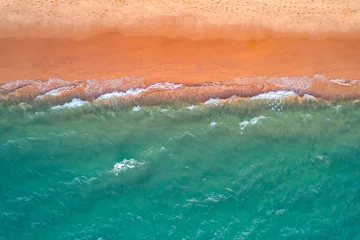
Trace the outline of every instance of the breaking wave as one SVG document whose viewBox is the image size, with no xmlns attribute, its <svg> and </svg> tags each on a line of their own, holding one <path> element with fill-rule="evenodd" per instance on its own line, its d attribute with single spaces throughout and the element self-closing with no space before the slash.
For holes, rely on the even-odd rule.
<svg viewBox="0 0 360 240">
<path fill-rule="evenodd" d="M 49 79 L 45 81 L 35 80 L 20 80 L 0 85 L 0 102 L 48 102 L 56 109 L 77 107 L 89 102 L 95 101 L 104 104 L 110 104 L 125 103 L 132 106 L 153 105 L 164 103 L 180 102 L 193 104 L 198 103 L 217 105 L 221 103 L 223 99 L 249 98 L 251 100 L 262 100 L 290 98 L 300 98 L 311 100 L 318 98 L 329 100 L 334 100 L 340 98 L 356 99 L 360 97 L 360 80 L 347 81 L 336 79 L 329 80 L 319 74 L 313 77 L 309 77 L 287 78 L 289 77 L 275 78 L 258 77 L 250 78 L 237 78 L 230 80 L 219 82 L 196 84 L 181 84 L 168 82 L 164 82 L 146 85 L 142 77 L 124 77 L 116 79 L 102 80 L 68 81 L 60 79 Z M 192 104 L 187 109 L 193 110 Z"/>
<path fill-rule="evenodd" d="M 88 101 L 84 101 L 78 98 L 74 98 L 71 102 L 67 103 L 66 103 L 62 105 L 53 106 L 51 109 L 67 109 L 80 107 L 84 105 L 85 104 L 89 103 Z"/>
<path fill-rule="evenodd" d="M 268 99 L 279 99 L 289 97 L 298 97 L 298 93 L 297 95 L 294 91 L 277 91 L 273 92 L 269 92 L 260 94 L 250 98 L 250 100 Z"/>
<path fill-rule="evenodd" d="M 139 162 L 134 159 L 124 159 L 123 161 L 115 163 L 115 164 L 113 168 L 110 172 L 116 175 L 118 175 L 120 173 L 134 168 L 143 166 L 144 164 L 143 162 Z"/>
<path fill-rule="evenodd" d="M 255 125 L 258 121 L 262 119 L 266 119 L 268 117 L 262 116 L 258 116 L 260 117 L 255 117 L 251 119 L 248 121 L 246 121 L 246 120 L 240 123 L 239 124 L 240 129 L 243 130 L 249 125 Z"/>
</svg>

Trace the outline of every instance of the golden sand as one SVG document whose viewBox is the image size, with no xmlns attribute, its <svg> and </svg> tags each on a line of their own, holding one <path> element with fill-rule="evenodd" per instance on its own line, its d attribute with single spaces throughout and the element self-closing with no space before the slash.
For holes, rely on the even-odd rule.
<svg viewBox="0 0 360 240">
<path fill-rule="evenodd" d="M 14 30 L 3 34 L 3 36 L 30 36 L 34 37 L 45 36 L 69 37 L 108 29 L 116 30 L 130 34 L 138 34 L 155 36 L 176 37 L 180 36 L 190 38 L 219 38 L 242 39 L 265 37 L 272 33 L 288 35 L 312 35 L 312 37 L 327 36 L 339 37 L 350 36 L 360 36 L 360 1 L 354 0 L 262 0 L 244 0 L 240 1 L 228 0 L 179 0 L 175 1 L 161 0 L 28 0 L 0 0 L 0 26 Z M 44 31 L 34 31 L 35 29 Z"/>
</svg>

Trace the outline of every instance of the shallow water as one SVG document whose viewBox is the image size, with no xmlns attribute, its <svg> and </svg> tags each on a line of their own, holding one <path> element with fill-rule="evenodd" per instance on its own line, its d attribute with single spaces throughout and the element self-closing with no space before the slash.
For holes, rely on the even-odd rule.
<svg viewBox="0 0 360 240">
<path fill-rule="evenodd" d="M 306 100 L 301 104 L 285 103 L 278 99 L 224 103 L 214 102 L 198 106 L 177 105 L 125 108 L 109 107 L 88 103 L 72 108 L 52 108 L 48 106 L 21 104 L 0 106 L 0 239 L 243 239 L 360 239 L 360 125 L 360 103 L 342 102 L 326 103 Z"/>
</svg>

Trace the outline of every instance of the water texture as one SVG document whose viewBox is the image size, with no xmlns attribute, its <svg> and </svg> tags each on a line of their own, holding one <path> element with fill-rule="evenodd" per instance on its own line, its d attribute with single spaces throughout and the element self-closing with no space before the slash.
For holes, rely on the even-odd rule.
<svg viewBox="0 0 360 240">
<path fill-rule="evenodd" d="M 360 239 L 360 104 L 356 102 L 326 102 L 307 100 L 300 104 L 286 103 L 280 99 L 259 98 L 230 103 L 213 100 L 202 105 L 161 105 L 149 107 L 139 106 L 128 108 L 103 106 L 76 99 L 66 105 L 55 106 L 21 104 L 0 106 L 0 239 L 244 239 Z"/>
</svg>

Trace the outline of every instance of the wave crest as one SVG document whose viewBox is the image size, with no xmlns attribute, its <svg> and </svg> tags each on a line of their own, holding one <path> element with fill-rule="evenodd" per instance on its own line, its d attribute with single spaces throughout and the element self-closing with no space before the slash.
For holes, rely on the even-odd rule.
<svg viewBox="0 0 360 240">
<path fill-rule="evenodd" d="M 74 98 L 71 102 L 67 103 L 66 103 L 62 105 L 53 106 L 51 109 L 57 110 L 58 109 L 68 109 L 80 107 L 90 102 L 86 101 L 84 101 L 78 98 Z"/>
<path fill-rule="evenodd" d="M 120 173 L 134 168 L 143 166 L 144 164 L 143 162 L 139 162 L 134 159 L 124 159 L 123 161 L 115 163 L 115 164 L 112 170 L 111 171 L 112 174 L 118 175 Z"/>
<path fill-rule="evenodd" d="M 360 97 L 360 80 L 345 81 L 340 79 L 327 80 L 324 76 L 316 75 L 313 77 L 294 77 L 268 78 L 264 77 L 244 78 L 236 78 L 228 81 L 194 84 L 182 84 L 167 82 L 155 83 L 151 85 L 146 85 L 143 78 L 139 77 L 130 77 L 126 76 L 118 79 L 102 80 L 71 81 L 67 81 L 60 79 L 50 79 L 46 81 L 32 80 L 16 81 L 4 84 L 0 86 L 0 101 L 16 101 L 20 102 L 45 101 L 58 105 L 64 104 L 71 101 L 75 98 L 83 99 L 85 101 L 100 101 L 105 102 L 114 101 L 126 101 L 133 105 L 153 105 L 165 102 L 181 102 L 213 104 L 219 104 L 221 99 L 229 98 L 233 96 L 250 98 L 251 100 L 270 99 L 289 97 L 305 97 L 310 100 L 311 96 L 328 100 L 334 100 L 338 98 L 348 98 L 355 99 Z"/>
</svg>

